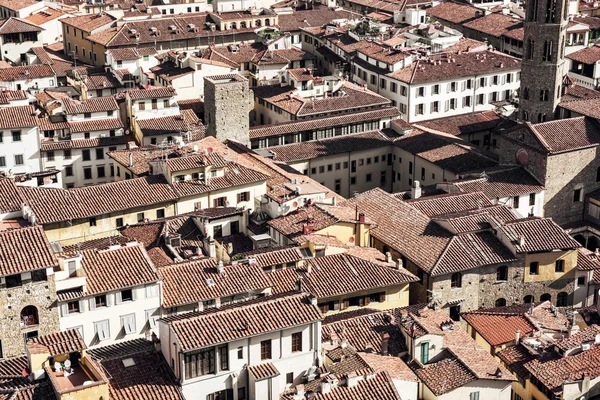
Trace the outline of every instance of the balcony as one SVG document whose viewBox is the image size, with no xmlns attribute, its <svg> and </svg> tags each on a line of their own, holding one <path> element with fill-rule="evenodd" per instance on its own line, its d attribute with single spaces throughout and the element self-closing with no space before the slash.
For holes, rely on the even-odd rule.
<svg viewBox="0 0 600 400">
<path fill-rule="evenodd" d="M 67 398 L 103 398 L 108 399 L 108 382 L 100 371 L 100 367 L 88 357 L 84 356 L 77 365 L 72 367 L 69 374 L 62 370 L 58 371 L 54 370 L 54 366 L 46 366 L 45 370 L 52 384 L 58 399 Z"/>
</svg>

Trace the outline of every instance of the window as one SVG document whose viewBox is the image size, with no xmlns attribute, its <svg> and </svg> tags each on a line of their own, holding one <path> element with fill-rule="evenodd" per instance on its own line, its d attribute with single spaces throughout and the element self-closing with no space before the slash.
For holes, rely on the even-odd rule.
<svg viewBox="0 0 600 400">
<path fill-rule="evenodd" d="M 458 272 L 456 273 L 454 273 L 451 277 L 451 288 L 461 288 L 462 286 L 462 274 Z"/>
<path fill-rule="evenodd" d="M 272 344 L 270 338 L 269 340 L 265 340 L 260 342 L 261 356 L 261 360 L 268 360 L 272 358 Z"/>
<path fill-rule="evenodd" d="M 63 155 L 64 159 L 71 159 L 72 155 L 71 154 L 71 150 L 64 150 Z"/>
<path fill-rule="evenodd" d="M 97 226 L 97 222 L 96 217 L 90 217 L 88 221 L 89 221 L 89 225 L 90 227 L 95 226 Z"/>
<path fill-rule="evenodd" d="M 242 387 L 237 389 L 237 399 L 240 400 L 246 400 L 246 388 L 244 387 Z"/>
<path fill-rule="evenodd" d="M 137 216 L 137 222 L 140 223 L 138 222 L 143 222 L 145 218 L 144 217 L 144 213 L 142 212 L 143 213 L 138 213 Z"/>
<path fill-rule="evenodd" d="M 436 113 L 439 112 L 439 102 L 437 101 L 435 101 L 431 103 L 431 111 L 432 113 Z"/>
<path fill-rule="evenodd" d="M 578 277 L 577 281 L 577 285 L 580 286 L 586 285 L 585 284 L 586 281 L 585 276 L 581 276 L 579 277 Z"/>
<path fill-rule="evenodd" d="M 539 271 L 539 262 L 531 262 L 529 268 L 529 275 L 537 275 Z"/>
<path fill-rule="evenodd" d="M 371 182 L 372 180 L 372 174 L 367 174 L 366 177 L 366 182 Z"/>
<path fill-rule="evenodd" d="M 225 207 L 227 202 L 227 198 L 223 196 L 224 197 L 215 198 L 213 201 L 214 208 L 215 207 Z"/>
<path fill-rule="evenodd" d="M 229 355 L 228 350 L 228 345 L 218 346 L 218 351 L 220 362 L 220 368 L 223 372 L 229 370 L 229 366 L 228 355 Z"/>
<path fill-rule="evenodd" d="M 529 304 L 534 302 L 534 297 L 532 295 L 528 295 L 524 297 L 523 302 L 525 304 Z"/>
<path fill-rule="evenodd" d="M 573 192 L 573 202 L 578 202 L 582 201 L 582 190 L 580 187 L 579 189 L 575 189 Z"/>
<path fill-rule="evenodd" d="M 425 93 L 424 87 L 419 87 L 417 90 L 417 96 L 419 97 L 423 97 L 424 95 L 424 91 Z"/>
<path fill-rule="evenodd" d="M 517 209 L 519 208 L 519 204 L 520 196 L 514 196 L 513 199 L 513 208 Z"/>
<path fill-rule="evenodd" d="M 101 160 L 104 159 L 104 150 L 101 148 L 97 148 L 96 151 L 96 158 L 97 160 Z"/>
<path fill-rule="evenodd" d="M 0 167 L 5 167 L 6 165 L 6 158 L 3 156 L 1 156 L 0 159 Z"/>
<path fill-rule="evenodd" d="M 184 358 L 185 378 L 189 379 L 209 374 L 215 374 L 215 348 L 207 349 L 189 354 L 185 354 Z"/>
<path fill-rule="evenodd" d="M 436 95 L 440 93 L 440 86 L 441 85 L 437 84 L 432 87 L 432 94 Z"/>
<path fill-rule="evenodd" d="M 110 320 L 102 320 L 104 321 L 95 322 L 94 325 L 94 331 L 97 336 L 98 340 L 101 341 L 107 340 L 110 338 L 109 321 Z"/>
<path fill-rule="evenodd" d="M 123 331 L 126 335 L 136 333 L 136 327 L 135 314 L 133 313 L 131 314 L 125 315 L 120 317 L 121 321 L 121 326 Z"/>
<path fill-rule="evenodd" d="M 21 131 L 12 131 L 12 141 L 15 142 L 20 142 L 22 139 L 21 135 Z"/>
<path fill-rule="evenodd" d="M 543 302 L 547 301 L 551 301 L 551 297 L 552 298 L 550 294 L 548 293 L 544 293 L 546 294 L 542 294 L 540 298 L 540 301 Z"/>
<path fill-rule="evenodd" d="M 100 178 L 104 178 L 106 175 L 105 171 L 105 167 L 103 166 L 98 166 L 97 169 L 97 177 Z"/>
<path fill-rule="evenodd" d="M 163 208 L 156 210 L 156 217 L 157 219 L 164 218 L 165 216 L 165 209 Z"/>
<path fill-rule="evenodd" d="M 350 180 L 350 184 L 353 185 L 357 184 L 356 183 L 356 176 L 351 176 Z"/>
<path fill-rule="evenodd" d="M 297 332 L 292 334 L 292 352 L 298 352 L 302 351 L 302 332 Z"/>
<path fill-rule="evenodd" d="M 473 392 L 469 394 L 469 400 L 479 400 L 480 398 L 480 392 Z"/>
<path fill-rule="evenodd" d="M 286 384 L 293 384 L 294 377 L 292 372 L 286 374 Z"/>
<path fill-rule="evenodd" d="M 145 101 L 144 103 L 143 101 L 139 103 L 139 110 L 145 110 Z"/>
<path fill-rule="evenodd" d="M 54 161 L 55 159 L 55 155 L 54 151 L 48 151 L 47 154 L 47 161 Z"/>
<path fill-rule="evenodd" d="M 241 202 L 246 202 L 250 200 L 250 192 L 248 191 L 240 193 L 237 195 L 237 199 L 238 203 Z"/>
<path fill-rule="evenodd" d="M 501 266 L 497 268 L 496 280 L 499 281 L 507 281 L 508 277 L 508 267 L 506 266 Z"/>
<path fill-rule="evenodd" d="M 450 318 L 454 321 L 460 321 L 460 305 L 454 305 L 449 308 L 449 312 Z"/>
<path fill-rule="evenodd" d="M 15 161 L 15 165 L 24 165 L 24 156 L 22 155 L 15 155 L 14 157 Z"/>
<path fill-rule="evenodd" d="M 124 223 L 123 218 L 121 217 L 117 218 L 116 217 L 115 224 L 116 222 L 116 227 L 118 228 L 123 227 Z"/>
<path fill-rule="evenodd" d="M 596 177 L 596 182 L 600 182 L 600 167 L 597 168 Z"/>
<path fill-rule="evenodd" d="M 88 179 L 86 180 L 92 179 L 92 169 L 89 167 L 83 169 L 84 173 L 84 179 Z"/>
<path fill-rule="evenodd" d="M 83 149 L 82 152 L 82 160 L 85 161 L 90 161 L 91 159 L 90 150 L 88 149 Z"/>
<path fill-rule="evenodd" d="M 417 104 L 415 107 L 415 111 L 416 115 L 423 115 L 424 113 L 424 104 Z"/>
<path fill-rule="evenodd" d="M 425 168 L 421 168 L 421 180 L 424 181 L 425 179 L 426 171 L 425 173 Z"/>
<path fill-rule="evenodd" d="M 95 308 L 106 307 L 107 305 L 107 298 L 105 294 L 101 295 L 95 296 L 94 303 L 95 304 Z"/>
<path fill-rule="evenodd" d="M 500 298 L 495 301 L 495 307 L 502 307 L 506 306 L 506 299 L 504 298 Z"/>
<path fill-rule="evenodd" d="M 9 288 L 18 287 L 22 285 L 22 283 L 21 274 L 16 274 L 14 275 L 6 276 L 5 280 L 6 282 L 6 287 Z"/>
<path fill-rule="evenodd" d="M 412 172 L 413 168 L 413 164 L 412 161 L 409 161 L 408 164 L 408 173 L 411 174 L 412 174 L 413 170 Z"/>
<path fill-rule="evenodd" d="M 557 300 L 556 305 L 559 307 L 566 307 L 568 304 L 568 294 L 565 292 L 559 292 L 557 296 Z"/>
<path fill-rule="evenodd" d="M 335 192 L 338 194 L 340 194 L 341 190 L 341 179 L 336 179 L 335 182 Z"/>
<path fill-rule="evenodd" d="M 420 345 L 421 353 L 421 362 L 422 364 L 426 364 L 429 360 L 429 342 L 425 342 Z"/>
<path fill-rule="evenodd" d="M 385 170 L 380 172 L 380 186 L 384 186 L 386 183 L 387 178 L 386 175 L 387 175 Z"/>
<path fill-rule="evenodd" d="M 239 346 L 241 347 L 238 347 L 237 351 L 237 355 L 238 359 L 243 359 L 243 347 Z"/>
<path fill-rule="evenodd" d="M 80 305 L 79 300 L 75 300 L 67 303 L 67 312 L 70 316 L 70 314 L 80 313 Z"/>
<path fill-rule="evenodd" d="M 127 290 L 123 290 L 120 292 L 121 302 L 133 301 L 133 290 L 131 289 L 125 289 Z"/>
<path fill-rule="evenodd" d="M 555 271 L 556 273 L 560 273 L 564 272 L 564 269 L 565 261 L 561 259 L 560 260 L 556 260 L 555 265 Z"/>
</svg>

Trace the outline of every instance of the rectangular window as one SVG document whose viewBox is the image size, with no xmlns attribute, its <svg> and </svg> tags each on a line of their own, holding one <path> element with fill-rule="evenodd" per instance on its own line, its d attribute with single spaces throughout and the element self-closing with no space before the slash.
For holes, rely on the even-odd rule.
<svg viewBox="0 0 600 400">
<path fill-rule="evenodd" d="M 302 351 L 302 332 L 292 333 L 292 352 L 298 352 Z"/>
<path fill-rule="evenodd" d="M 529 271 L 529 275 L 537 275 L 539 272 L 539 262 L 531 262 L 530 265 Z"/>
<path fill-rule="evenodd" d="M 157 219 L 164 218 L 165 216 L 165 209 L 163 208 L 156 210 L 156 217 Z"/>
<path fill-rule="evenodd" d="M 145 101 L 144 103 L 143 101 L 139 103 L 139 110 L 145 110 Z"/>
<path fill-rule="evenodd" d="M 125 289 L 120 292 L 121 302 L 133 301 L 133 290 L 131 289 Z"/>
<path fill-rule="evenodd" d="M 15 165 L 24 165 L 24 156 L 22 155 L 14 155 Z"/>
<path fill-rule="evenodd" d="M 215 348 L 207 349 L 189 354 L 185 354 L 184 358 L 185 370 L 185 378 L 189 379 L 209 374 L 215 374 Z"/>
<path fill-rule="evenodd" d="M 123 227 L 124 223 L 123 218 L 121 217 L 117 218 L 116 217 L 115 223 L 116 221 L 116 227 L 118 228 Z"/>
<path fill-rule="evenodd" d="M 99 341 L 102 341 L 110 339 L 109 320 L 102 320 L 104 321 L 95 322 L 94 325 L 94 331 L 97 336 Z"/>
<path fill-rule="evenodd" d="M 107 298 L 105 294 L 104 294 L 102 295 L 95 296 L 94 303 L 95 301 L 95 308 L 107 307 Z"/>
<path fill-rule="evenodd" d="M 562 260 L 556 260 L 555 265 L 555 271 L 556 273 L 560 273 L 564 272 L 564 267 L 565 261 L 561 259 Z"/>
<path fill-rule="evenodd" d="M 143 211 L 142 213 L 138 213 L 137 216 L 137 222 L 140 223 L 138 222 L 143 222 L 145 218 Z"/>
<path fill-rule="evenodd" d="M 421 344 L 421 363 L 423 364 L 427 364 L 429 360 L 429 342 L 426 342 Z"/>
<path fill-rule="evenodd" d="M 83 149 L 82 152 L 82 160 L 85 161 L 89 161 L 91 160 L 91 156 L 90 151 L 89 149 Z"/>
<path fill-rule="evenodd" d="M 1 156 L 0 159 L 0 167 L 5 167 L 6 165 L 6 160 L 5 156 Z"/>
<path fill-rule="evenodd" d="M 582 201 L 582 189 L 580 188 L 573 191 L 573 202 L 578 202 Z"/>
<path fill-rule="evenodd" d="M 21 135 L 21 131 L 12 131 L 12 141 L 15 142 L 20 142 L 22 139 Z"/>
<path fill-rule="evenodd" d="M 260 342 L 261 358 L 261 360 L 268 360 L 272 358 L 272 344 L 270 338 L 269 340 L 265 340 Z"/>
<path fill-rule="evenodd" d="M 225 371 L 229 370 L 228 351 L 228 347 L 227 345 L 223 345 L 218 348 L 219 355 L 220 361 L 220 370 Z"/>
<path fill-rule="evenodd" d="M 125 315 L 120 317 L 122 329 L 125 334 L 126 335 L 136 333 L 136 325 L 135 314 L 133 313 L 131 314 Z"/>
<path fill-rule="evenodd" d="M 54 151 L 48 151 L 47 154 L 47 161 L 49 161 L 50 162 L 55 160 L 55 155 Z"/>
<path fill-rule="evenodd" d="M 412 161 L 409 161 L 409 174 L 412 174 L 413 172 L 413 165 Z"/>
<path fill-rule="evenodd" d="M 100 148 L 97 148 L 96 151 L 96 158 L 97 160 L 101 160 L 104 159 L 104 149 Z"/>
<path fill-rule="evenodd" d="M 531 193 L 529 196 L 529 206 L 534 206 L 536 201 L 536 197 L 535 193 Z"/>
<path fill-rule="evenodd" d="M 103 166 L 98 166 L 97 169 L 97 176 L 98 178 L 102 178 L 106 176 L 105 169 L 105 167 Z"/>
<path fill-rule="evenodd" d="M 225 207 L 227 202 L 227 198 L 224 196 L 222 197 L 221 197 L 213 199 L 213 203 L 214 207 Z"/>
<path fill-rule="evenodd" d="M 513 208 L 518 209 L 519 207 L 519 201 L 520 197 L 518 196 L 514 196 L 513 199 Z"/>
<path fill-rule="evenodd" d="M 90 227 L 95 226 L 97 226 L 97 222 L 96 217 L 91 217 L 87 220 L 89 221 L 89 225 Z"/>
<path fill-rule="evenodd" d="M 469 394 L 469 400 L 480 400 L 480 395 L 479 397 L 480 392 L 473 392 Z"/>
<path fill-rule="evenodd" d="M 67 303 L 67 311 L 69 315 L 71 314 L 80 313 L 80 305 L 79 300 L 75 300 Z"/>
<path fill-rule="evenodd" d="M 294 379 L 293 372 L 291 372 L 286 374 L 286 384 L 293 384 Z"/>
<path fill-rule="evenodd" d="M 84 168 L 84 179 L 92 179 L 92 169 L 88 167 L 89 168 Z"/>
</svg>

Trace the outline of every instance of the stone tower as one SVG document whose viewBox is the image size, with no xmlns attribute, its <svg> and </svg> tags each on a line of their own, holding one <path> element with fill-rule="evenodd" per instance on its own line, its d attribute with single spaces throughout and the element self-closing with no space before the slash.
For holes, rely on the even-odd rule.
<svg viewBox="0 0 600 400">
<path fill-rule="evenodd" d="M 569 0 L 528 0 L 527 4 L 522 65 L 519 119 L 535 123 L 554 119 L 557 106 L 560 100 L 562 83 L 565 46 L 568 17 Z"/>
<path fill-rule="evenodd" d="M 250 146 L 249 134 L 249 111 L 251 110 L 253 102 L 253 96 L 249 86 L 248 80 L 241 76 L 236 74 L 213 76 L 204 78 L 204 96 L 206 128 L 206 134 L 215 137 L 221 141 L 229 139 L 237 141 L 247 146 Z"/>
</svg>

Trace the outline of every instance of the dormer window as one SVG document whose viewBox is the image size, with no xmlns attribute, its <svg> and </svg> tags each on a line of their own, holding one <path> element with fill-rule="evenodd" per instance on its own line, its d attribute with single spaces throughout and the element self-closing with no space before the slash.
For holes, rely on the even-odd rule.
<svg viewBox="0 0 600 400">
<path fill-rule="evenodd" d="M 90 119 L 91 117 L 91 113 L 87 112 L 85 113 L 84 114 L 84 119 Z"/>
<path fill-rule="evenodd" d="M 121 302 L 133 301 L 134 300 L 133 295 L 133 290 L 131 289 L 127 289 L 120 292 Z"/>
</svg>

